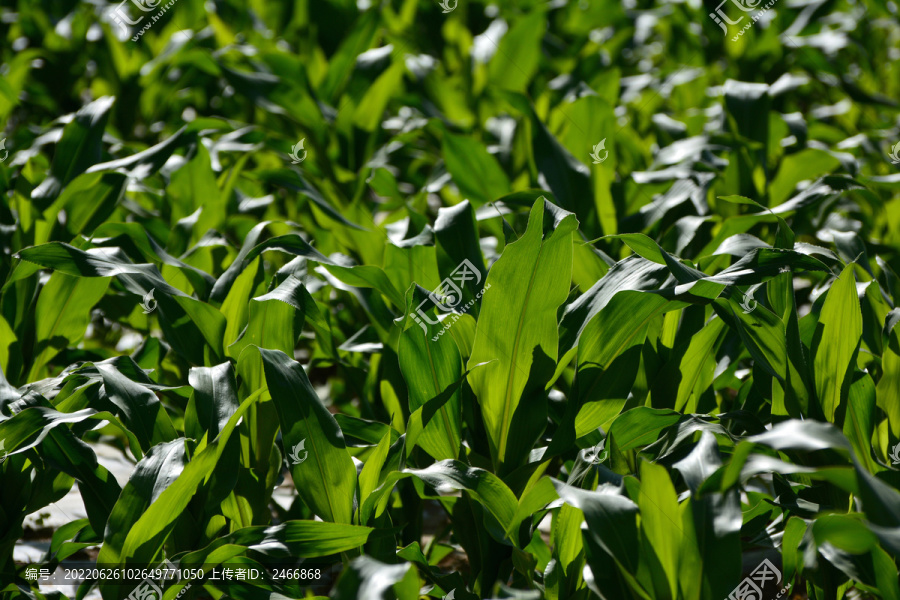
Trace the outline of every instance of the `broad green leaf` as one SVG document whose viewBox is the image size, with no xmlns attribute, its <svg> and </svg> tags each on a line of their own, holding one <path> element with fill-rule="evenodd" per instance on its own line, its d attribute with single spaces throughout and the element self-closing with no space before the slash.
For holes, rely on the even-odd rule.
<svg viewBox="0 0 900 600">
<path fill-rule="evenodd" d="M 778 172 L 771 184 L 769 194 L 772 205 L 777 205 L 787 200 L 789 196 L 799 182 L 806 180 L 812 181 L 831 172 L 840 165 L 840 161 L 830 153 L 820 149 L 808 148 L 796 153 L 786 156 L 779 167 Z"/>
<path fill-rule="evenodd" d="M 657 555 L 668 580 L 670 592 L 673 598 L 677 595 L 680 552 L 684 534 L 681 528 L 681 520 L 680 509 L 675 489 L 665 467 L 642 461 L 640 470 L 641 476 L 640 494 L 637 502 L 640 509 L 641 519 L 641 528 L 648 544 Z"/>
<path fill-rule="evenodd" d="M 394 598 L 398 600 L 417 600 L 419 596 L 419 581 L 414 567 L 411 563 L 384 564 L 368 556 L 359 556 L 349 564 L 336 585 L 331 597 L 335 600 L 380 600 L 384 598 Z"/>
<path fill-rule="evenodd" d="M 237 396 L 237 387 L 233 369 L 230 363 L 224 363 L 211 367 L 196 367 L 189 370 L 188 379 L 194 391 L 185 414 L 185 433 L 199 440 L 206 434 L 211 440 L 217 436 L 240 406 Z"/>
<path fill-rule="evenodd" d="M 260 348 L 268 388 L 276 407 L 281 425 L 286 457 L 291 465 L 291 471 L 294 484 L 305 503 L 324 520 L 337 523 L 351 523 L 357 483 L 356 469 L 347 451 L 342 432 L 333 417 L 314 391 L 302 367 L 280 351 Z"/>
<path fill-rule="evenodd" d="M 176 149 L 193 139 L 193 135 L 187 132 L 188 128 L 186 125 L 177 131 L 164 141 L 151 147 L 124 158 L 96 164 L 87 169 L 86 173 L 93 173 L 111 171 L 122 173 L 133 179 L 142 180 L 158 172 L 165 164 L 172 155 Z"/>
<path fill-rule="evenodd" d="M 489 471 L 468 466 L 460 462 L 452 460 L 444 460 L 424 469 L 405 470 L 404 474 L 414 476 L 440 491 L 465 490 L 484 506 L 497 520 L 507 533 L 511 531 L 518 502 L 515 496 L 502 480 Z"/>
<path fill-rule="evenodd" d="M 842 431 L 849 441 L 856 455 L 863 465 L 871 472 L 876 472 L 880 470 L 873 457 L 871 440 L 874 431 L 876 402 L 876 389 L 870 375 L 858 373 L 849 390 L 847 407 Z"/>
<path fill-rule="evenodd" d="M 156 292 L 154 298 L 158 303 L 160 322 L 168 341 L 188 359 L 197 364 L 204 364 L 204 349 L 207 345 L 217 356 L 222 356 L 222 337 L 226 324 L 220 312 L 211 306 L 185 294 L 164 280 L 155 265 L 131 263 L 119 248 L 95 248 L 85 251 L 66 244 L 52 242 L 23 250 L 18 254 L 21 259 L 74 276 L 83 277 L 117 277 L 130 292 L 142 297 L 152 290 Z"/>
<path fill-rule="evenodd" d="M 812 523 L 812 533 L 817 545 L 828 543 L 852 554 L 863 554 L 873 549 L 878 543 L 878 538 L 866 526 L 861 520 L 848 515 L 822 515 Z"/>
<path fill-rule="evenodd" d="M 657 406 L 671 406 L 666 400 L 671 398 L 674 390 L 674 410 L 689 413 L 696 413 L 700 396 L 712 385 L 716 363 L 716 352 L 725 324 L 721 319 L 715 318 L 708 323 L 684 345 L 683 351 L 676 356 L 656 379 L 653 389 L 653 403 Z"/>
<path fill-rule="evenodd" d="M 443 135 L 442 150 L 447 169 L 465 199 L 470 201 L 477 207 L 496 200 L 510 192 L 510 184 L 497 159 L 490 155 L 482 144 L 470 137 L 458 136 L 447 131 Z"/>
<path fill-rule="evenodd" d="M 119 499 L 107 525 L 105 540 L 97 561 L 112 564 L 136 563 L 149 565 L 169 536 L 182 512 L 186 509 L 197 490 L 209 478 L 216 466 L 234 429 L 248 408 L 257 402 L 263 391 L 258 391 L 244 401 L 212 443 L 197 452 L 187 464 L 182 466 L 179 461 L 167 460 L 165 449 L 174 452 L 185 444 L 183 439 L 155 447 L 154 456 L 145 458 L 144 468 L 135 471 Z M 173 481 L 176 472 L 181 474 Z"/>
<path fill-rule="evenodd" d="M 618 292 L 628 290 L 648 290 L 659 289 L 668 275 L 668 268 L 637 256 L 630 256 L 610 267 L 608 272 L 587 291 L 566 307 L 560 327 L 560 357 L 574 349 L 582 333 L 590 322 L 612 299 Z"/>
<path fill-rule="evenodd" d="M 787 375 L 788 358 L 787 353 L 785 328 L 782 320 L 766 308 L 759 305 L 742 304 L 735 299 L 726 300 L 722 298 L 717 300 L 714 305 L 719 316 L 728 321 L 731 326 L 736 329 L 742 342 L 757 363 L 780 381 L 784 381 Z M 748 311 L 745 306 L 755 306 L 754 310 Z"/>
<path fill-rule="evenodd" d="M 468 200 L 454 206 L 440 208 L 434 224 L 434 233 L 438 246 L 438 259 L 442 272 L 451 272 L 467 259 L 478 272 L 480 279 L 467 279 L 464 283 L 464 296 L 467 301 L 475 298 L 483 288 L 487 272 L 479 242 L 475 212 Z"/>
<path fill-rule="evenodd" d="M 638 506 L 629 499 L 609 490 L 597 491 L 582 490 L 554 481 L 560 497 L 567 503 L 579 509 L 583 512 L 587 527 L 582 529 L 585 539 L 593 542 L 617 562 L 619 566 L 628 573 L 636 573 L 639 559 L 639 554 L 637 517 L 639 512 Z"/>
<path fill-rule="evenodd" d="M 115 98 L 104 96 L 87 105 L 75 113 L 74 117 L 64 128 L 61 139 L 57 145 L 49 176 L 32 192 L 32 199 L 40 203 L 48 204 L 57 198 L 64 187 L 77 176 L 85 172 L 88 167 L 100 162 L 102 151 L 102 143 L 103 133 Z"/>
<path fill-rule="evenodd" d="M 623 451 L 633 449 L 650 444 L 656 440 L 661 430 L 677 422 L 680 418 L 680 414 L 671 410 L 654 409 L 647 407 L 637 407 L 623 413 L 615 420 L 610 428 L 609 435 L 615 439 L 619 449 Z"/>
<path fill-rule="evenodd" d="M 429 400 L 438 396 L 458 380 L 462 371 L 462 361 L 456 344 L 450 336 L 438 335 L 442 327 L 451 324 L 449 320 L 434 325 L 420 318 L 418 325 L 407 328 L 400 336 L 398 357 L 401 371 L 409 389 L 409 409 L 411 413 L 423 407 Z M 450 396 L 418 437 L 417 443 L 436 460 L 458 458 L 462 431 L 460 397 L 458 390 Z M 412 304 L 418 296 L 413 293 L 415 288 L 411 288 L 408 297 Z"/>
<path fill-rule="evenodd" d="M 617 358 L 629 350 L 642 344 L 648 327 L 653 320 L 669 311 L 684 307 L 683 303 L 668 300 L 663 295 L 634 291 L 624 291 L 615 295 L 601 311 L 586 324 L 581 333 L 578 349 L 577 363 L 578 367 L 576 381 L 577 396 L 581 402 L 593 401 L 602 391 L 598 388 L 606 372 Z"/>
<path fill-rule="evenodd" d="M 343 41 L 340 48 L 331 59 L 328 68 L 327 75 L 318 90 L 321 97 L 327 101 L 334 102 L 338 101 L 338 95 L 353 71 L 357 57 L 369 48 L 376 32 L 379 20 L 376 12 L 366 12 L 354 23 L 353 30 Z"/>
<path fill-rule="evenodd" d="M 311 558 L 331 555 L 351 550 L 364 544 L 373 530 L 369 527 L 316 521 L 304 521 L 292 520 L 275 526 L 267 527 L 248 527 L 219 538 L 204 548 L 185 555 L 179 562 L 180 568 L 202 567 L 209 568 L 251 551 L 270 552 L 276 544 L 284 551 L 295 557 Z"/>
<path fill-rule="evenodd" d="M 29 374 L 29 381 L 40 379 L 46 365 L 59 351 L 74 345 L 82 338 L 89 323 L 91 310 L 103 296 L 109 284 L 109 280 L 78 278 L 59 272 L 52 275 L 41 291 L 36 307 L 35 354 Z"/>
<path fill-rule="evenodd" d="M 511 531 L 518 503 L 514 494 L 502 480 L 491 472 L 464 464 L 453 460 L 443 460 L 423 469 L 413 469 L 391 472 L 380 486 L 370 495 L 363 499 L 362 515 L 379 514 L 395 484 L 404 478 L 415 477 L 442 492 L 448 492 L 454 490 L 465 490 L 491 514 L 506 534 Z"/>
<path fill-rule="evenodd" d="M 829 422 L 834 422 L 836 412 L 848 392 L 862 333 L 862 320 L 860 304 L 857 295 L 853 264 L 849 265 L 834 282 L 828 292 L 816 329 L 812 347 L 815 387 L 822 413 Z"/>
<path fill-rule="evenodd" d="M 388 68 L 369 88 L 366 93 L 360 100 L 354 112 L 354 125 L 365 131 L 373 132 L 382 124 L 382 117 L 397 88 L 402 86 L 405 65 L 400 62 Z"/>
<path fill-rule="evenodd" d="M 149 536 L 137 539 L 138 534 L 137 527 L 142 524 L 145 529 L 139 533 L 161 533 L 166 527 L 156 528 L 163 523 L 151 523 L 142 518 L 153 504 L 166 500 L 181 503 L 170 493 L 163 498 L 163 494 L 175 483 L 188 463 L 183 438 L 153 446 L 149 453 L 137 464 L 110 515 L 104 535 L 104 543 L 98 559 L 109 564 L 126 563 L 130 557 L 127 550 L 154 540 Z M 155 551 L 142 553 L 149 561 L 155 556 Z M 177 514 L 169 514 L 168 518 L 173 524 Z M 183 507 L 187 506 L 189 498 L 183 498 Z M 200 465 L 195 459 L 191 464 Z M 161 504 L 157 504 L 157 514 Z M 158 542 L 161 547 L 164 539 Z M 128 543 L 129 535 L 133 541 Z"/>
<path fill-rule="evenodd" d="M 489 41 L 498 48 L 488 67 L 489 77 L 492 83 L 501 88 L 524 92 L 529 81 L 537 69 L 541 54 L 541 43 L 546 27 L 546 16 L 542 10 L 533 10 L 514 24 L 498 43 L 493 40 Z"/>
<path fill-rule="evenodd" d="M 45 212 L 48 221 L 57 220 L 59 211 L 65 211 L 66 219 L 66 229 L 70 235 L 75 236 L 82 233 L 89 235 L 109 217 L 124 196 L 127 185 L 127 177 L 118 173 L 85 173 L 75 178 L 62 192 L 55 202 Z"/>
<path fill-rule="evenodd" d="M 385 463 L 391 443 L 392 431 L 387 431 L 379 442 L 373 453 L 367 459 L 359 475 L 359 484 L 360 498 L 367 498 L 378 486 L 381 481 L 381 473 Z"/>
<path fill-rule="evenodd" d="M 104 385 L 103 395 L 117 408 L 122 420 L 137 437 L 145 453 L 158 444 L 173 441 L 176 437 L 176 431 L 166 410 L 151 390 L 133 381 L 121 373 L 113 365 L 104 363 L 95 364 L 102 377 Z"/>
<path fill-rule="evenodd" d="M 553 372 L 558 351 L 557 309 L 566 300 L 571 276 L 573 232 L 577 225 L 575 216 L 539 199 L 531 210 L 527 232 L 517 241 L 509 245 L 488 274 L 469 367 L 482 362 L 497 361 L 469 374 L 469 382 L 481 406 L 495 465 L 508 469 L 518 464 L 530 448 L 531 440 L 525 438 L 538 434 L 543 426 L 541 415 L 528 408 L 517 415 L 521 400 L 541 391 Z M 532 422 L 520 439 L 510 445 L 513 424 L 520 419 Z"/>
<path fill-rule="evenodd" d="M 183 166 L 173 173 L 170 184 L 166 188 L 167 198 L 172 209 L 171 222 L 174 223 L 194 213 L 199 208 L 203 209 L 196 223 L 195 238 L 198 239 L 211 229 L 218 229 L 224 221 L 226 210 L 226 204 L 220 193 L 211 164 L 209 153 L 202 144 L 195 144 L 193 156 Z"/>
</svg>

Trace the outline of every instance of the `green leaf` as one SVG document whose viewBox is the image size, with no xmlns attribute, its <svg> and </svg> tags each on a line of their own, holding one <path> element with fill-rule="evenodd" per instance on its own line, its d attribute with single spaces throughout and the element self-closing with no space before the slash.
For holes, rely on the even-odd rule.
<svg viewBox="0 0 900 600">
<path fill-rule="evenodd" d="M 442 150 L 447 168 L 464 198 L 474 203 L 476 207 L 496 200 L 510 191 L 509 180 L 496 159 L 488 153 L 483 144 L 469 137 L 458 136 L 446 131 L 443 137 Z"/>
<path fill-rule="evenodd" d="M 115 98 L 104 96 L 87 105 L 75 113 L 74 117 L 65 127 L 55 152 L 49 175 L 32 193 L 32 199 L 40 204 L 47 205 L 58 197 L 63 188 L 76 177 L 86 171 L 88 167 L 100 162 L 102 151 L 102 143 L 103 133 Z"/>
<path fill-rule="evenodd" d="M 516 497 L 506 484 L 493 473 L 452 460 L 443 460 L 423 469 L 410 469 L 391 472 L 380 486 L 370 495 L 363 499 L 362 515 L 380 514 L 395 484 L 402 479 L 414 477 L 442 492 L 448 492 L 454 490 L 465 490 L 491 514 L 507 536 L 511 533 L 518 503 Z"/>
<path fill-rule="evenodd" d="M 673 598 L 677 595 L 680 554 L 684 534 L 681 524 L 681 513 L 675 489 L 665 467 L 642 461 L 640 470 L 641 482 L 638 504 L 641 515 L 641 528 L 647 542 L 657 556 L 668 580 L 670 593 Z"/>
<path fill-rule="evenodd" d="M 208 480 L 216 466 L 234 429 L 248 408 L 255 404 L 262 393 L 261 389 L 245 400 L 212 443 L 198 451 L 185 466 L 178 457 L 183 453 L 184 439 L 154 446 L 154 453 L 145 458 L 132 475 L 110 516 L 98 562 L 113 564 L 150 564 L 174 529 L 177 521 L 203 482 Z"/>
<path fill-rule="evenodd" d="M 66 219 L 66 228 L 70 235 L 75 236 L 82 233 L 89 235 L 109 217 L 124 196 L 128 180 L 124 175 L 117 173 L 85 173 L 75 178 L 62 192 L 56 201 L 45 212 L 48 221 L 56 220 L 59 211 L 65 211 Z"/>
<path fill-rule="evenodd" d="M 827 543 L 852 554 L 865 554 L 878 545 L 878 539 L 866 526 L 861 520 L 849 515 L 823 515 L 812 522 L 812 531 L 816 544 L 820 546 Z"/>
<path fill-rule="evenodd" d="M 392 431 L 388 430 L 384 435 L 373 452 L 367 459 L 359 475 L 359 484 L 360 498 L 367 498 L 378 486 L 382 480 L 381 475 L 392 441 Z"/>
<path fill-rule="evenodd" d="M 219 538 L 204 548 L 185 555 L 178 563 L 181 568 L 203 567 L 208 568 L 223 563 L 236 556 L 241 556 L 254 551 L 269 554 L 280 553 L 294 557 L 310 558 L 327 556 L 351 550 L 364 544 L 372 532 L 372 528 L 354 525 L 313 521 L 304 521 L 292 520 L 273 526 L 264 527 L 260 526 L 243 528 Z"/>
<path fill-rule="evenodd" d="M 850 387 L 847 408 L 843 428 L 843 432 L 849 441 L 856 455 L 864 466 L 871 472 L 876 472 L 880 470 L 872 455 L 872 446 L 871 441 L 875 424 L 876 390 L 871 377 L 867 374 L 858 373 Z"/>
<path fill-rule="evenodd" d="M 681 417 L 680 413 L 666 409 L 655 409 L 647 407 L 637 407 L 623 413 L 615 420 L 610 428 L 609 435 L 614 438 L 619 449 L 625 451 L 648 445 L 657 439 L 661 430 L 677 422 Z"/>
<path fill-rule="evenodd" d="M 423 407 L 429 400 L 438 396 L 458 380 L 462 371 L 462 361 L 456 344 L 449 335 L 438 335 L 444 323 L 434 324 L 420 319 L 419 326 L 408 327 L 400 336 L 398 357 L 400 368 L 409 390 L 409 409 L 412 413 Z M 461 414 L 460 395 L 458 390 L 449 396 L 440 408 L 436 417 L 426 424 L 416 443 L 437 460 L 458 458 L 461 439 Z M 411 288 L 407 296 L 410 300 L 409 310 L 417 297 Z"/>
<path fill-rule="evenodd" d="M 90 321 L 90 311 L 103 296 L 109 284 L 108 280 L 77 278 L 60 272 L 52 275 L 39 296 L 35 313 L 35 355 L 28 377 L 29 382 L 40 379 L 46 365 L 59 351 L 75 345 L 83 336 Z"/>
<path fill-rule="evenodd" d="M 199 367 L 191 368 L 188 375 L 188 380 L 194 391 L 185 414 L 185 433 L 199 440 L 206 434 L 209 439 L 214 439 L 227 424 L 240 405 L 237 395 L 237 387 L 231 363 L 223 363 L 212 367 Z"/>
<path fill-rule="evenodd" d="M 466 465 L 455 460 L 444 460 L 424 469 L 409 469 L 403 472 L 416 477 L 439 491 L 465 490 L 491 513 L 507 534 L 511 531 L 518 502 L 515 496 L 506 484 L 491 472 Z"/>
<path fill-rule="evenodd" d="M 835 415 L 842 401 L 847 395 L 855 366 L 855 358 L 859 348 L 862 334 L 862 318 L 853 271 L 853 265 L 848 265 L 829 290 L 817 324 L 812 347 L 815 388 L 821 409 L 828 422 L 835 422 Z"/>
<path fill-rule="evenodd" d="M 464 282 L 464 299 L 468 301 L 478 297 L 485 283 L 484 276 L 488 271 L 483 259 L 479 241 L 475 211 L 467 200 L 454 206 L 440 208 L 434 224 L 434 233 L 439 249 L 438 257 L 442 272 L 451 272 L 466 259 L 472 264 L 481 276 L 480 280 L 468 279 Z"/>
<path fill-rule="evenodd" d="M 900 309 L 893 309 L 886 319 L 885 331 L 888 342 L 884 348 L 881 365 L 883 373 L 876 387 L 876 404 L 887 414 L 891 432 L 896 436 L 900 436 L 900 327 L 894 326 L 900 319 Z"/>
<path fill-rule="evenodd" d="M 397 600 L 417 600 L 419 596 L 419 583 L 415 568 L 410 563 L 392 564 L 384 564 L 373 558 L 366 556 L 359 556 L 349 564 L 336 585 L 331 597 L 335 600 L 381 600 L 385 598 L 393 598 Z"/>
<path fill-rule="evenodd" d="M 18 254 L 21 259 L 79 277 L 117 277 L 130 292 L 142 296 L 155 289 L 159 309 L 160 323 L 169 342 L 190 361 L 196 364 L 205 364 L 204 347 L 208 346 L 218 356 L 222 356 L 222 337 L 225 327 L 225 320 L 217 309 L 186 294 L 164 280 L 155 265 L 131 263 L 119 248 L 96 248 L 85 251 L 66 244 L 53 242 L 23 250 Z"/>
<path fill-rule="evenodd" d="M 130 179 L 142 180 L 158 172 L 178 148 L 193 140 L 195 136 L 187 132 L 188 128 L 186 125 L 177 131 L 164 141 L 151 147 L 124 158 L 96 164 L 87 169 L 85 173 L 95 173 L 113 171 L 127 175 Z"/>
<path fill-rule="evenodd" d="M 121 373 L 113 365 L 104 363 L 94 364 L 102 377 L 104 385 L 104 394 L 118 409 L 117 414 L 121 415 L 121 419 L 136 436 L 141 443 L 142 449 L 146 452 L 158 444 L 173 441 L 177 435 L 168 413 L 151 390 L 133 381 Z"/>
<path fill-rule="evenodd" d="M 554 482 L 560 497 L 567 503 L 581 510 L 584 514 L 587 527 L 582 530 L 586 540 L 589 540 L 615 560 L 626 573 L 636 573 L 639 559 L 639 552 L 637 519 L 639 507 L 629 499 L 608 490 L 600 491 L 587 491 L 572 487 L 558 482 Z"/>
<path fill-rule="evenodd" d="M 812 181 L 831 172 L 840 165 L 840 161 L 829 152 L 814 148 L 807 148 L 794 154 L 785 156 L 779 167 L 778 172 L 769 189 L 770 200 L 772 205 L 777 205 L 787 200 L 799 182 L 806 180 Z"/>
<path fill-rule="evenodd" d="M 158 444 L 137 464 L 110 515 L 104 537 L 104 543 L 98 559 L 110 564 L 126 563 L 132 556 L 129 551 L 147 542 L 155 541 L 161 546 L 165 538 L 154 540 L 152 535 L 163 533 L 166 537 L 172 530 L 163 523 L 151 522 L 143 518 L 148 510 L 156 502 L 156 508 L 153 512 L 159 514 L 161 506 L 168 505 L 167 510 L 174 503 L 182 503 L 185 508 L 190 498 L 176 498 L 172 492 L 163 496 L 184 472 L 187 460 L 183 438 L 166 443 Z M 146 556 L 148 564 L 155 555 L 149 548 L 140 554 Z M 169 513 L 166 520 L 173 526 L 178 513 Z M 200 464 L 196 459 L 190 463 L 195 470 Z M 132 541 L 129 545 L 129 536 Z"/>
<path fill-rule="evenodd" d="M 224 221 L 227 207 L 225 200 L 220 193 L 207 149 L 201 144 L 195 144 L 193 157 L 172 174 L 171 183 L 166 187 L 167 198 L 172 209 L 171 220 L 172 224 L 194 213 L 199 208 L 203 209 L 196 223 L 195 235 L 197 239 L 211 229 L 218 229 Z"/>
<path fill-rule="evenodd" d="M 496 46 L 497 50 L 488 66 L 489 77 L 492 83 L 500 88 L 524 92 L 528 83 L 537 69 L 541 55 L 541 43 L 546 27 L 546 16 L 542 10 L 533 10 L 514 24 L 498 43 L 494 40 L 488 40 Z"/>
<path fill-rule="evenodd" d="M 566 298 L 571 277 L 573 232 L 578 225 L 575 216 L 539 199 L 532 209 L 526 233 L 517 241 L 509 245 L 488 274 L 469 367 L 483 362 L 496 361 L 469 374 L 469 381 L 482 409 L 492 454 L 497 468 L 510 469 L 517 465 L 530 449 L 532 440 L 544 425 L 540 412 L 529 410 L 517 415 L 517 410 L 523 397 L 541 392 L 554 370 L 558 351 L 557 310 Z M 517 431 L 518 440 L 510 444 L 514 419 L 531 421 L 527 429 Z"/>
<path fill-rule="evenodd" d="M 292 360 L 281 351 L 260 348 L 268 388 L 278 412 L 285 449 L 294 483 L 300 496 L 313 511 L 324 520 L 337 523 L 352 523 L 357 473 L 346 447 L 342 433 L 334 418 L 316 394 L 300 364 Z"/>
</svg>

